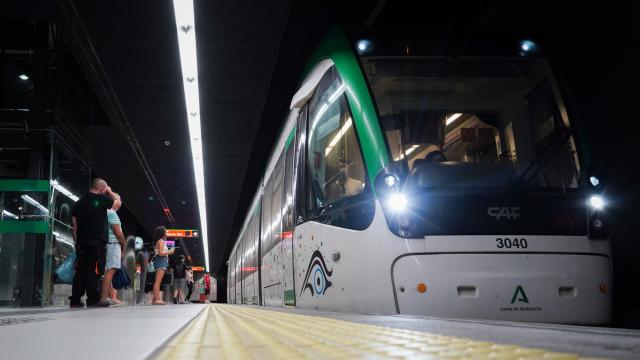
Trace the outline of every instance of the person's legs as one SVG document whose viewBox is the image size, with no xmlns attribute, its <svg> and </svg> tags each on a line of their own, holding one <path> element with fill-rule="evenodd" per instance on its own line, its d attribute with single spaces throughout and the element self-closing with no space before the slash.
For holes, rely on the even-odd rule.
<svg viewBox="0 0 640 360">
<path fill-rule="evenodd" d="M 78 307 L 82 305 L 81 300 L 82 297 L 85 293 L 85 279 L 86 273 L 85 269 L 87 265 L 86 264 L 86 257 L 83 249 L 77 249 L 76 254 L 75 273 L 72 286 L 72 294 L 69 298 L 71 307 Z"/>
<path fill-rule="evenodd" d="M 102 289 L 101 301 L 107 301 L 107 299 L 111 299 L 112 281 L 114 276 L 116 272 L 121 266 L 121 249 L 120 244 L 116 243 L 109 243 L 106 245 L 105 270 L 105 275 L 103 280 Z"/>
<path fill-rule="evenodd" d="M 153 288 L 153 303 L 165 303 L 161 300 L 160 289 L 161 282 L 164 276 L 165 270 L 166 269 L 156 269 L 155 274 L 155 280 Z"/>
<path fill-rule="evenodd" d="M 187 284 L 188 292 L 185 300 L 188 302 L 190 302 L 190 298 L 192 294 L 193 290 L 193 283 L 189 283 Z"/>
<path fill-rule="evenodd" d="M 87 306 L 92 305 L 100 302 L 100 293 L 99 282 L 101 270 L 99 261 L 100 257 L 104 255 L 104 250 L 99 246 L 86 247 L 85 255 L 86 253 L 85 283 L 87 298 Z"/>
<path fill-rule="evenodd" d="M 178 297 L 179 295 L 179 290 L 178 286 L 174 285 L 173 297 L 174 299 L 174 304 L 176 304 L 180 301 Z M 175 280 L 174 281 L 175 283 Z"/>
<path fill-rule="evenodd" d="M 179 290 L 179 298 L 181 303 L 186 303 L 186 298 L 184 290 L 184 287 L 181 287 Z"/>
<path fill-rule="evenodd" d="M 111 286 L 109 297 L 114 301 L 119 304 L 123 303 L 121 301 L 117 299 L 117 296 L 118 290 L 112 287 Z"/>
<path fill-rule="evenodd" d="M 105 301 L 108 298 L 110 298 L 112 286 L 112 283 L 113 277 L 116 271 L 116 269 L 112 268 L 110 268 L 105 271 L 102 286 L 101 301 Z"/>
</svg>

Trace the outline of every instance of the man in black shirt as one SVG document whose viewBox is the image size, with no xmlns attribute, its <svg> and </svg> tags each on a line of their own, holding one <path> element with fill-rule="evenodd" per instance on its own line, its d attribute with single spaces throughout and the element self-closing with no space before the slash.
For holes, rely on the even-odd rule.
<svg viewBox="0 0 640 360">
<path fill-rule="evenodd" d="M 181 303 L 186 303 L 186 299 L 183 299 L 186 285 L 187 287 L 186 278 L 186 272 L 188 268 L 187 264 L 185 262 L 185 256 L 181 254 L 178 257 L 178 262 L 173 266 L 174 272 L 173 271 L 174 280 L 173 278 L 174 296 L 174 304 Z"/>
<path fill-rule="evenodd" d="M 100 265 L 99 261 L 105 254 L 105 245 L 108 239 L 107 212 L 114 204 L 118 207 L 122 206 L 119 195 L 113 192 L 103 179 L 97 178 L 92 181 L 90 191 L 76 202 L 72 214 L 73 235 L 76 249 L 76 269 L 72 287 L 72 294 L 70 298 L 70 308 L 83 307 L 81 300 L 86 291 L 87 299 L 87 306 L 100 306 L 99 277 L 103 269 L 104 264 Z"/>
</svg>

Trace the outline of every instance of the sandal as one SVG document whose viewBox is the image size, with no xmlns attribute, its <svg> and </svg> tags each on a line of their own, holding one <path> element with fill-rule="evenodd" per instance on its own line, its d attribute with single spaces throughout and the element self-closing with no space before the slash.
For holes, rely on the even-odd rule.
<svg viewBox="0 0 640 360">
<path fill-rule="evenodd" d="M 152 305 L 166 305 L 167 303 L 161 300 L 153 300 Z"/>
</svg>

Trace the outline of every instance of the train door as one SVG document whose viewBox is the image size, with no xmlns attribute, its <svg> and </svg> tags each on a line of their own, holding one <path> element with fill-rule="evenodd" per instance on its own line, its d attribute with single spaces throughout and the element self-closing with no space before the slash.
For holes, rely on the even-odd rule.
<svg viewBox="0 0 640 360">
<path fill-rule="evenodd" d="M 284 200 L 282 223 L 282 246 L 283 291 L 284 304 L 294 306 L 295 304 L 295 294 L 294 271 L 293 263 L 294 261 L 294 244 L 293 239 L 294 217 L 293 207 L 295 202 L 294 195 L 295 184 L 294 180 L 295 176 L 294 170 L 295 146 L 294 138 L 295 132 L 295 128 L 291 134 L 291 138 L 288 139 L 285 145 L 284 156 Z"/>
<path fill-rule="evenodd" d="M 234 304 L 233 296 L 235 293 L 235 278 L 234 274 L 235 264 L 235 252 L 232 252 L 229 258 L 227 271 L 229 275 L 227 285 L 227 303 Z M 199 288 L 196 289 L 199 290 Z"/>
<path fill-rule="evenodd" d="M 242 264 L 242 253 L 243 251 L 242 242 L 239 242 L 235 254 L 235 281 L 236 279 L 235 290 L 234 303 L 238 304 L 242 303 L 242 270 L 241 272 Z"/>
<path fill-rule="evenodd" d="M 270 175 L 266 185 L 263 197 L 264 210 L 263 214 L 262 259 L 262 287 L 263 301 L 265 305 L 272 305 L 279 306 L 283 305 L 283 293 L 284 283 L 283 279 L 282 250 L 282 223 L 284 188 L 284 151 L 280 155 Z"/>
<path fill-rule="evenodd" d="M 237 279 L 236 274 L 236 251 L 235 249 L 229 258 L 229 274 L 231 274 L 229 277 L 229 292 L 227 293 L 229 297 L 229 304 L 236 304 L 236 283 Z"/>
<path fill-rule="evenodd" d="M 297 299 L 300 293 L 296 288 L 297 284 L 295 280 L 297 279 L 295 269 L 302 269 L 305 265 L 295 261 L 300 261 L 301 249 L 304 243 L 305 234 L 309 232 L 309 222 L 305 222 L 306 206 L 307 200 L 306 190 L 304 185 L 306 180 L 306 146 L 305 146 L 307 130 L 307 111 L 308 107 L 306 104 L 300 111 L 297 119 L 295 143 L 290 147 L 294 147 L 294 168 L 292 189 L 294 193 L 294 198 L 292 210 L 294 227 L 291 241 L 295 255 L 292 260 L 293 280 L 295 299 L 295 304 L 298 305 Z"/>
</svg>

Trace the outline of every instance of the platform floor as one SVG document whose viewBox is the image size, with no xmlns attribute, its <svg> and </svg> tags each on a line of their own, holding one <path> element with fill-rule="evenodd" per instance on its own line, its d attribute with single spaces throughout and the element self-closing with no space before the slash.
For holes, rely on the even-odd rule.
<svg viewBox="0 0 640 360">
<path fill-rule="evenodd" d="M 69 311 L 32 312 L 28 314 L 6 312 L 0 314 L 0 359 L 94 359 L 98 360 L 129 359 L 147 359 L 207 306 L 200 304 L 187 305 L 98 308 L 90 309 L 76 309 Z"/>
<path fill-rule="evenodd" d="M 640 353 L 640 331 L 603 328 L 499 322 L 451 320 L 414 317 L 343 314 L 339 313 L 217 304 L 191 304 L 183 305 L 129 307 L 20 314 L 0 313 L 0 357 L 8 359 L 224 359 L 375 358 L 455 359 L 460 358 L 519 359 L 572 359 L 592 357 L 604 358 L 637 359 Z"/>
</svg>

